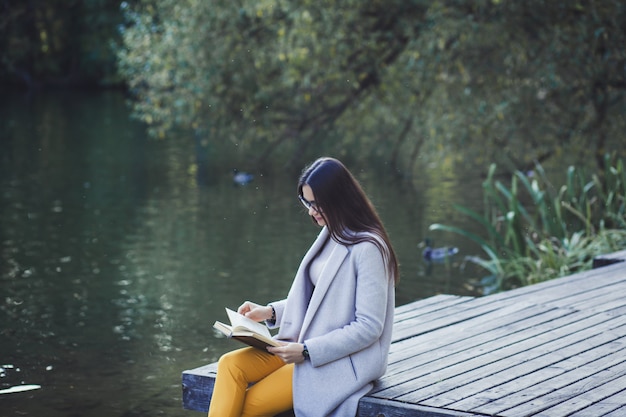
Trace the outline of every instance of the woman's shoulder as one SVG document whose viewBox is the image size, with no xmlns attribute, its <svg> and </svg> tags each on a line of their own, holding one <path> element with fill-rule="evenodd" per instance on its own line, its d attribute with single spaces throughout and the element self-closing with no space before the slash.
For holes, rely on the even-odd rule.
<svg viewBox="0 0 626 417">
<path fill-rule="evenodd" d="M 384 240 L 374 233 L 370 232 L 357 232 L 353 234 L 354 239 L 354 243 L 351 245 L 353 250 L 364 252 L 375 251 L 380 252 L 380 250 L 386 246 Z"/>
<path fill-rule="evenodd" d="M 346 229 L 341 234 L 335 242 L 335 243 L 345 247 L 350 252 L 355 252 L 371 251 L 375 250 L 379 252 L 386 247 L 385 241 L 376 233 L 368 231 L 355 231 Z"/>
<path fill-rule="evenodd" d="M 360 243 L 370 243 L 374 245 L 380 244 L 384 246 L 385 244 L 384 239 L 378 234 L 374 232 L 366 231 L 362 231 L 360 232 L 353 232 L 357 242 Z"/>
</svg>

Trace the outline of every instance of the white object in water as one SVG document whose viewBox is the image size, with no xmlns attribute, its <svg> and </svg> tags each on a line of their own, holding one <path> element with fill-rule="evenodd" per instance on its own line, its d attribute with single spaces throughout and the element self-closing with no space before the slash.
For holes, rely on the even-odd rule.
<svg viewBox="0 0 626 417">
<path fill-rule="evenodd" d="M 39 385 L 29 384 L 31 385 L 19 385 L 15 386 L 5 389 L 0 390 L 0 394 L 7 394 L 21 392 L 39 389 L 42 387 Z"/>
</svg>

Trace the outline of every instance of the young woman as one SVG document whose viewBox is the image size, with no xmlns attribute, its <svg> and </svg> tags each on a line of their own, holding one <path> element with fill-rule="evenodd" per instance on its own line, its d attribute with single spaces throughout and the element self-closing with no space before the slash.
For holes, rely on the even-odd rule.
<svg viewBox="0 0 626 417">
<path fill-rule="evenodd" d="M 280 328 L 276 338 L 285 343 L 280 347 L 269 347 L 267 352 L 249 347 L 225 354 L 219 359 L 217 375 L 208 417 L 273 416 L 293 408 L 297 417 L 355 416 L 359 399 L 371 389 L 373 381 L 383 375 L 386 369 L 392 330 L 394 307 L 394 285 L 399 276 L 396 256 L 379 216 L 357 181 L 341 162 L 332 158 L 320 158 L 303 171 L 298 184 L 298 197 L 313 220 L 322 230 L 302 260 L 286 299 L 270 303 L 266 306 L 247 301 L 239 307 L 238 312 L 256 321 L 265 321 L 270 328 Z"/>
</svg>

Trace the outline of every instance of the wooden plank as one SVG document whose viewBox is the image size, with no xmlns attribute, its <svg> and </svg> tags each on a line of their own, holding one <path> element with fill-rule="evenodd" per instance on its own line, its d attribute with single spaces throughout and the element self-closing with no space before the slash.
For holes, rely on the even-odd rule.
<svg viewBox="0 0 626 417">
<path fill-rule="evenodd" d="M 430 331 L 433 327 L 427 324 L 434 318 L 439 318 L 443 316 L 449 315 L 451 311 L 464 309 L 463 305 L 471 298 L 458 298 L 454 299 L 450 299 L 445 302 L 439 303 L 432 305 L 419 305 L 414 308 L 406 309 L 400 314 L 394 314 L 394 342 L 402 338 L 403 329 L 407 327 L 418 334 Z"/>
<path fill-rule="evenodd" d="M 390 366 L 396 366 L 395 363 L 404 360 L 411 360 L 420 355 L 428 355 L 432 357 L 435 352 L 439 358 L 444 352 L 448 354 L 465 351 L 469 349 L 483 349 L 484 345 L 490 345 L 495 349 L 512 342 L 508 340 L 512 335 L 521 333 L 529 338 L 538 332 L 532 329 L 545 322 L 552 328 L 571 320 L 562 318 L 576 312 L 556 309 L 544 306 L 526 306 L 522 309 L 517 309 L 515 304 L 508 311 L 504 309 L 463 324 L 463 327 L 455 326 L 453 332 L 448 329 L 441 329 L 433 333 L 393 344 L 393 349 L 390 355 Z M 408 369 L 405 363 L 401 363 L 397 366 Z M 421 357 L 414 362 L 421 363 Z M 566 320 L 562 322 L 557 319 Z M 528 333 L 529 329 L 533 333 Z"/>
<path fill-rule="evenodd" d="M 604 415 L 602 416 L 605 417 L 622 417 L 626 416 L 626 405 L 623 406 L 615 410 Z"/>
<path fill-rule="evenodd" d="M 592 268 L 598 268 L 617 263 L 622 262 L 626 260 L 626 250 L 622 251 L 609 254 L 601 255 L 594 258 Z"/>
<path fill-rule="evenodd" d="M 505 338 L 486 344 L 482 350 L 470 349 L 453 353 L 445 357 L 433 360 L 415 367 L 407 372 L 399 373 L 406 382 L 401 385 L 396 385 L 383 394 L 392 398 L 413 403 L 421 403 L 432 406 L 439 406 L 447 404 L 446 392 L 468 382 L 485 378 L 492 371 L 511 364 L 518 360 L 522 360 L 526 351 L 550 342 L 550 348 L 554 348 L 577 338 L 584 337 L 579 334 L 582 329 L 593 329 L 602 324 L 605 319 L 602 315 L 586 317 L 580 312 L 575 319 L 570 316 L 555 320 L 540 326 L 536 326 L 521 334 L 519 339 L 513 340 Z M 563 341 L 558 341 L 564 337 L 568 337 Z"/>
<path fill-rule="evenodd" d="M 570 384 L 553 390 L 547 394 L 524 403 L 518 406 L 506 410 L 506 416 L 537 416 L 548 410 L 552 410 L 555 414 L 544 414 L 552 417 L 566 414 L 559 414 L 556 408 L 560 404 L 569 399 L 575 398 L 582 393 L 587 392 L 589 386 L 596 386 L 599 381 L 611 384 L 615 384 L 616 378 L 625 376 L 625 363 L 622 362 L 614 366 L 606 369 L 599 373 L 594 373 L 590 374 L 580 373 L 575 376 L 577 380 Z"/>
<path fill-rule="evenodd" d="M 451 325 L 468 319 L 473 316 L 481 314 L 481 312 L 476 312 L 468 313 L 469 310 L 467 306 L 468 301 L 474 299 L 466 298 L 462 298 L 453 303 L 426 311 L 421 309 L 406 311 L 402 314 L 398 315 L 394 315 L 393 342 L 400 341 L 404 339 L 431 332 L 437 329 L 446 327 Z M 461 312 L 465 313 L 463 315 L 459 314 Z"/>
<path fill-rule="evenodd" d="M 487 342 L 492 338 L 500 338 L 511 333 L 523 330 L 534 325 L 537 315 L 549 314 L 547 321 L 570 313 L 555 310 L 547 307 L 527 306 L 518 304 L 500 312 L 475 318 L 455 327 L 455 331 L 451 332 L 448 328 L 440 329 L 429 334 L 405 340 L 392 344 L 390 355 L 390 373 L 394 373 L 396 368 L 406 369 L 406 363 L 400 363 L 406 360 L 413 360 L 413 358 L 422 354 L 432 356 L 435 351 L 439 357 L 445 352 L 461 351 L 473 346 L 479 346 Z M 510 326 L 506 318 L 517 314 L 523 318 L 517 322 L 515 326 Z"/>
<path fill-rule="evenodd" d="M 393 337 L 393 341 L 397 342 L 432 332 L 452 326 L 458 327 L 464 323 L 482 317 L 491 313 L 496 313 L 502 309 L 510 305 L 510 303 L 505 301 L 495 302 L 491 302 L 482 298 L 468 300 L 461 304 L 457 304 L 451 305 L 443 311 L 435 311 L 429 314 L 420 315 L 416 315 L 410 320 L 404 319 L 394 323 Z"/>
<path fill-rule="evenodd" d="M 485 333 L 507 327 L 507 333 L 526 328 L 525 323 L 532 321 L 534 326 L 535 316 L 544 314 L 547 310 L 556 312 L 554 308 L 531 305 L 524 303 L 515 303 L 507 305 L 499 310 L 490 312 L 480 316 L 474 317 L 456 325 L 452 333 L 448 327 L 436 329 L 427 336 L 414 337 L 407 340 L 403 340 L 392 344 L 390 352 L 390 362 L 396 361 L 398 356 L 406 355 L 406 350 L 416 351 L 421 348 L 429 351 L 435 349 L 439 351 L 447 345 L 458 343 L 468 339 L 476 338 Z M 509 318 L 512 314 L 516 317 L 515 323 L 511 323 Z M 572 313 L 565 311 L 556 313 L 560 316 Z M 485 338 L 490 337 L 485 334 Z"/>
<path fill-rule="evenodd" d="M 409 313 L 416 310 L 420 310 L 424 312 L 427 312 L 444 308 L 451 304 L 462 302 L 474 298 L 472 297 L 443 294 L 440 294 L 427 298 L 415 301 L 396 307 L 394 313 L 395 318 L 401 317 L 408 312 Z"/>
<path fill-rule="evenodd" d="M 395 401 L 376 399 L 378 398 L 364 397 L 359 403 L 357 417 L 405 417 L 409 416 L 414 417 L 470 417 L 477 416 L 477 414 L 450 410 L 435 409 L 428 407 Z"/>
<path fill-rule="evenodd" d="M 424 348 L 419 352 L 409 351 L 399 364 L 390 365 L 390 370 L 386 375 L 379 379 L 381 389 L 377 396 L 385 396 L 393 398 L 410 393 L 428 389 L 437 391 L 441 389 L 443 381 L 454 377 L 458 377 L 469 370 L 473 364 L 468 361 L 485 360 L 499 350 L 518 343 L 520 338 L 533 339 L 562 325 L 562 319 L 566 323 L 572 320 L 566 318 L 570 311 L 546 310 L 547 316 L 544 327 L 534 325 L 532 320 L 527 322 L 527 327 L 522 331 L 516 328 L 509 330 L 505 327 L 496 329 L 495 333 L 488 336 L 481 334 L 471 337 L 447 347 L 444 353 L 434 354 L 440 352 L 439 348 L 428 349 Z M 520 336 L 513 342 L 508 336 L 512 332 Z M 403 401 L 413 402 L 412 400 L 403 398 Z M 535 308 L 548 308 L 536 306 Z M 436 337 L 432 343 L 436 343 Z"/>
<path fill-rule="evenodd" d="M 533 357 L 534 352 L 528 352 L 529 358 L 519 361 L 512 367 L 506 368 L 479 381 L 476 381 L 448 392 L 446 395 L 454 395 L 465 396 L 465 398 L 454 403 L 446 404 L 446 408 L 464 409 L 494 415 L 516 405 L 513 394 L 522 388 L 531 387 L 538 383 L 564 373 L 568 370 L 578 369 L 595 358 L 611 354 L 611 346 L 606 346 L 622 337 L 614 332 L 603 332 L 593 337 L 576 342 L 554 351 L 550 350 Z M 549 345 L 544 347 L 550 349 Z"/>
<path fill-rule="evenodd" d="M 603 385 L 596 386 L 590 389 L 585 386 L 584 389 L 567 399 L 554 406 L 532 415 L 534 417 L 543 417 L 568 416 L 578 411 L 605 399 L 622 391 L 626 385 L 626 374 L 622 374 L 620 377 L 613 379 L 607 379 Z"/>
<path fill-rule="evenodd" d="M 579 294 L 594 288 L 598 288 L 618 282 L 623 285 L 626 278 L 624 272 L 624 264 L 615 264 L 601 268 L 582 272 L 572 275 L 551 280 L 505 292 L 495 294 L 488 296 L 492 301 L 499 300 L 507 300 L 512 301 L 516 299 L 532 300 L 537 303 L 549 301 L 557 305 L 563 297 L 568 297 L 574 294 Z"/>
<path fill-rule="evenodd" d="M 406 347 L 403 351 L 399 352 L 402 356 L 391 356 L 391 370 L 390 375 L 396 372 L 407 371 L 409 368 L 406 361 L 414 362 L 416 364 L 424 364 L 437 358 L 441 358 L 445 356 L 449 356 L 459 352 L 464 352 L 470 349 L 484 349 L 485 345 L 489 344 L 491 339 L 498 339 L 504 343 L 508 334 L 524 329 L 524 327 L 516 328 L 511 328 L 507 326 L 498 326 L 488 332 L 478 331 L 474 334 L 468 334 L 464 335 L 461 331 L 453 335 L 436 334 L 421 338 L 421 341 L 415 341 L 413 345 L 410 340 L 403 343 Z M 560 312 L 547 311 L 548 316 L 547 320 L 552 320 L 558 316 Z M 530 321 L 526 324 L 531 327 Z M 433 349 L 428 349 L 430 345 Z"/>
<path fill-rule="evenodd" d="M 575 412 L 568 417 L 586 417 L 609 416 L 621 409 L 621 414 L 613 414 L 616 416 L 620 416 L 622 417 L 626 415 L 626 389 L 625 389 L 590 406 L 581 410 Z"/>
<path fill-rule="evenodd" d="M 523 331 L 535 326 L 542 321 L 551 321 L 557 318 L 574 313 L 570 311 L 560 310 L 543 306 L 536 306 L 517 303 L 492 313 L 472 319 L 455 326 L 453 332 L 448 328 L 439 329 L 427 335 L 413 338 L 392 344 L 390 354 L 390 373 L 394 372 L 393 366 L 399 366 L 406 370 L 406 363 L 394 364 L 412 358 L 422 353 L 432 356 L 432 352 L 436 352 L 439 357 L 444 352 L 461 351 L 487 343 L 494 339 L 503 339 L 515 333 Z"/>
<path fill-rule="evenodd" d="M 604 281 L 595 285 L 591 285 L 584 283 L 578 283 L 572 288 L 557 288 L 550 292 L 535 294 L 531 296 L 534 302 L 538 304 L 546 304 L 563 308 L 576 308 L 581 309 L 575 304 L 599 297 L 614 291 L 620 291 L 626 284 L 626 278 L 623 274 L 620 276 L 614 277 L 609 281 Z M 596 300 L 596 306 L 601 307 L 601 300 Z"/>
<path fill-rule="evenodd" d="M 210 396 L 213 390 L 217 367 L 217 363 L 213 363 L 202 367 L 191 370 L 184 371 L 182 375 L 183 406 L 186 409 L 198 411 L 208 411 L 210 400 Z"/>
<path fill-rule="evenodd" d="M 580 310 L 599 312 L 611 312 L 615 314 L 625 306 L 625 302 L 624 298 L 626 294 L 622 293 L 623 286 L 619 286 L 608 286 L 602 289 L 605 290 L 592 295 L 591 293 L 588 299 L 581 298 L 571 304 L 571 307 Z"/>
<path fill-rule="evenodd" d="M 564 355 L 573 354 L 581 346 L 569 347 L 574 344 L 585 343 L 586 333 L 579 331 L 568 334 L 563 327 L 537 336 L 503 348 L 488 355 L 482 355 L 471 358 L 462 363 L 446 367 L 436 375 L 447 375 L 446 382 L 437 384 L 437 391 L 428 397 L 413 391 L 397 398 L 404 401 L 419 403 L 435 407 L 444 407 L 456 402 L 463 398 L 494 386 L 505 381 L 512 367 L 520 363 L 525 363 L 536 355 L 540 357 L 547 352 L 562 350 Z M 590 322 L 589 326 L 597 332 L 596 336 L 602 340 L 615 340 L 616 336 L 607 336 Z M 465 405 L 469 410 L 477 405 L 476 401 L 480 401 L 480 397 L 471 401 L 465 400 Z M 463 379 L 467 381 L 459 388 L 458 379 Z M 507 373 L 501 373 L 504 369 Z"/>
<path fill-rule="evenodd" d="M 626 282 L 626 278 L 623 274 L 610 282 L 605 282 L 602 286 L 597 287 L 582 285 L 577 287 L 576 292 L 572 291 L 569 294 L 561 296 L 558 300 L 550 300 L 547 294 L 537 300 L 537 302 L 544 302 L 553 305 L 564 307 L 579 309 L 589 308 L 589 306 L 601 307 L 605 299 L 616 299 L 612 297 L 620 293 L 620 289 L 624 288 L 624 283 Z"/>
<path fill-rule="evenodd" d="M 609 368 L 622 364 L 626 355 L 626 346 L 614 351 L 605 352 L 608 348 L 604 346 L 600 346 L 541 369 L 485 391 L 480 394 L 483 403 L 480 410 L 493 415 L 502 415 L 507 410 L 523 404 L 576 382 L 581 378 L 581 374 L 590 375 L 603 372 Z M 464 404 L 455 404 L 456 407 L 462 407 Z M 523 362 L 518 366 L 524 366 Z"/>
</svg>

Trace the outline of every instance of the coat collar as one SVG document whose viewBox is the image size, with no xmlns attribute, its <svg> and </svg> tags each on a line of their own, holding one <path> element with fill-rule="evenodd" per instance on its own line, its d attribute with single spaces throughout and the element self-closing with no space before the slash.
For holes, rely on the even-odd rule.
<svg viewBox="0 0 626 417">
<path fill-rule="evenodd" d="M 300 334 L 305 334 L 306 330 L 313 318 L 325 296 L 326 292 L 337 275 L 337 273 L 349 251 L 347 247 L 336 242 L 331 237 L 329 240 L 329 232 L 325 226 L 318 238 L 307 255 L 308 259 L 305 258 L 306 262 L 304 265 L 308 264 L 318 252 L 321 248 L 324 242 L 328 239 L 328 245 L 330 245 L 331 253 L 322 271 L 320 280 L 319 280 L 311 298 L 304 320 Z"/>
<path fill-rule="evenodd" d="M 306 268 L 308 265 L 323 246 L 326 241 L 330 238 L 330 234 L 326 226 L 324 226 L 302 260 L 301 266 Z"/>
</svg>

